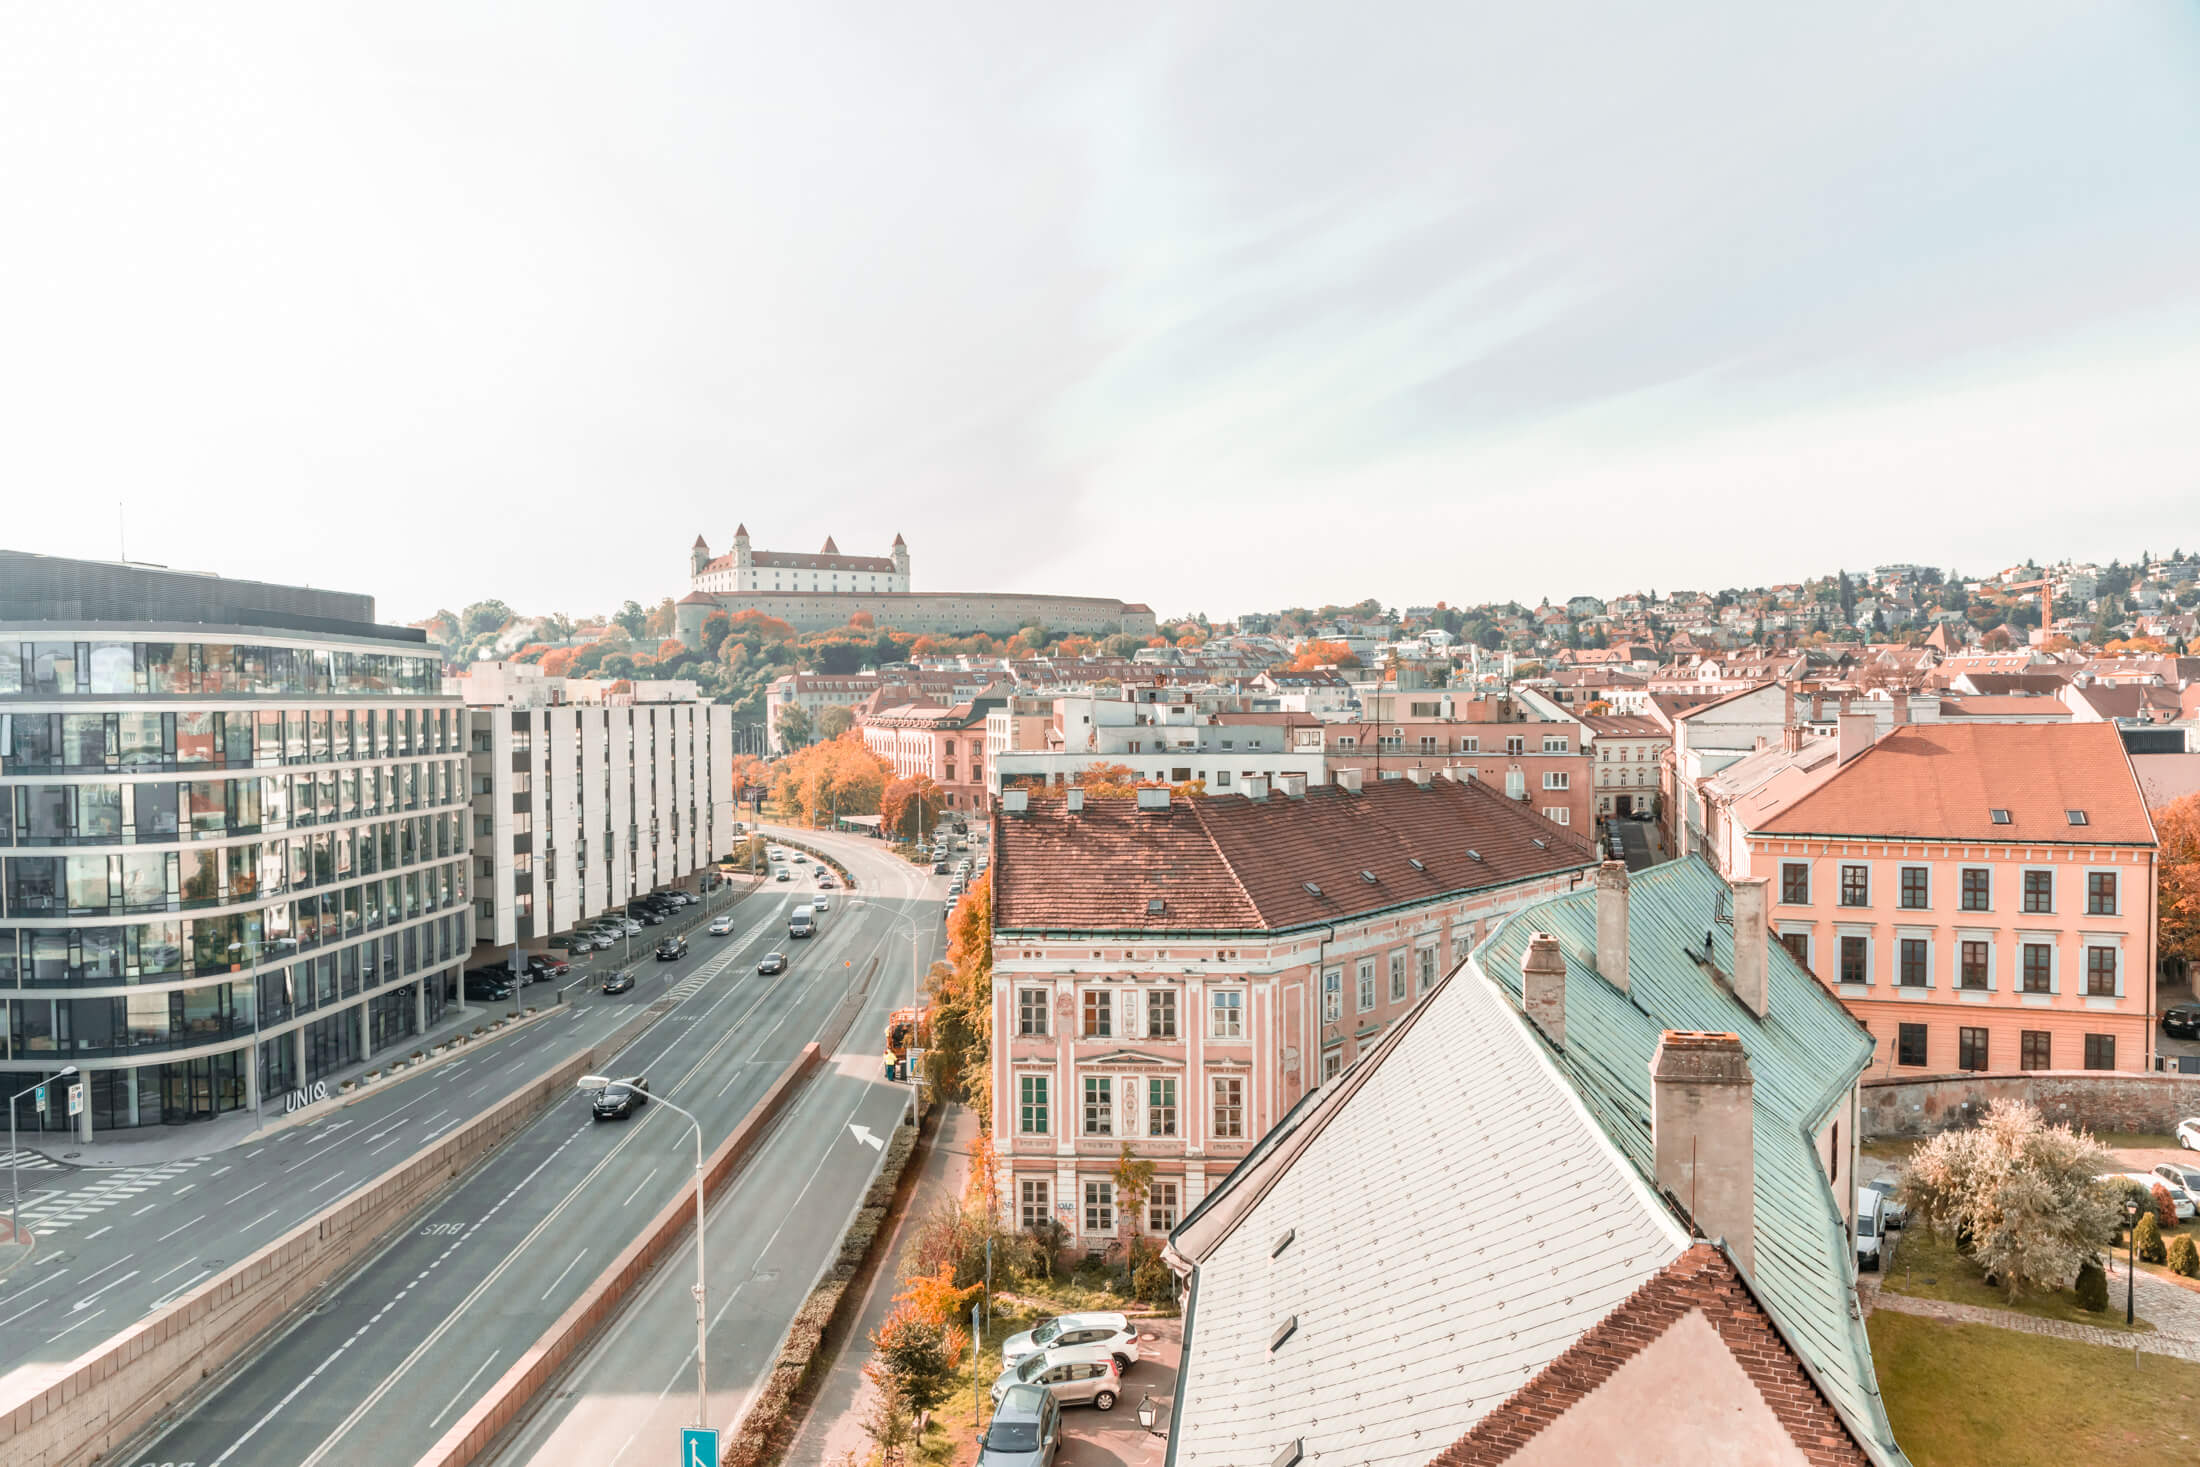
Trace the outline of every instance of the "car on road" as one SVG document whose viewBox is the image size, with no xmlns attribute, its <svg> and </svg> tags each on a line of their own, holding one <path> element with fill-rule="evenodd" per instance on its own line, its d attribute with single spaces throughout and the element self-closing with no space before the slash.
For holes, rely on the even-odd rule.
<svg viewBox="0 0 2200 1467">
<path fill-rule="evenodd" d="M 677 935 L 663 939 L 657 944 L 655 955 L 658 961 L 672 961 L 686 956 L 689 950 L 686 938 Z"/>
<path fill-rule="evenodd" d="M 798 850 L 792 853 L 791 859 L 798 864 L 806 864 L 810 859 L 806 853 Z"/>
<path fill-rule="evenodd" d="M 713 919 L 707 930 L 710 935 L 717 936 L 725 936 L 732 932 L 734 925 L 734 919 L 729 913 Z"/>
<path fill-rule="evenodd" d="M 1050 1467 L 1057 1457 L 1062 1433 L 1060 1408 L 1051 1391 L 1036 1385 L 1014 1384 L 1003 1394 L 988 1425 L 979 1438 L 980 1452 L 976 1467 Z"/>
<path fill-rule="evenodd" d="M 945 860 L 934 861 L 931 869 L 934 875 L 945 875 L 949 873 L 949 866 Z"/>
<path fill-rule="evenodd" d="M 614 1080 L 596 1092 L 592 1104 L 592 1115 L 595 1120 L 626 1119 L 649 1102 L 648 1083 L 645 1077 L 636 1075 Z"/>
<path fill-rule="evenodd" d="M 2187 1118 L 2178 1123 L 2175 1134 L 2181 1148 L 2200 1150 L 2200 1118 Z"/>
<path fill-rule="evenodd" d="M 781 867 L 776 870 L 774 879 L 778 882 L 788 882 L 792 880 L 791 871 L 785 867 Z"/>
<path fill-rule="evenodd" d="M 601 986 L 601 991 L 606 994 L 624 993 L 633 989 L 636 981 L 632 970 L 620 970 L 607 974 Z"/>
<path fill-rule="evenodd" d="M 822 913 L 829 911 L 831 907 L 830 897 L 822 894 L 813 897 L 810 904 L 815 912 Z"/>
<path fill-rule="evenodd" d="M 1892 1177 L 1882 1177 L 1862 1184 L 1862 1189 L 1876 1192 L 1881 1197 L 1881 1214 L 1885 1227 L 1889 1230 L 1898 1230 L 1905 1226 L 1907 1218 L 1907 1209 L 1894 1199 L 1899 1180 Z"/>
<path fill-rule="evenodd" d="M 2200 1037 L 2200 1003 L 2179 1003 L 2166 1006 L 2161 1014 L 2160 1025 L 2164 1033 L 2170 1037 L 2191 1038 Z"/>
<path fill-rule="evenodd" d="M 952 915 L 958 902 L 952 896 L 943 902 L 942 914 L 943 919 Z"/>
<path fill-rule="evenodd" d="M 1081 1349 L 1099 1347 L 1125 1371 L 1139 1359 L 1138 1335 L 1134 1322 L 1121 1312 L 1101 1311 L 1063 1314 L 1044 1321 L 1031 1330 L 1010 1336 L 1002 1345 L 1002 1364 L 1008 1366 L 1041 1351 L 1057 1348 Z"/>
<path fill-rule="evenodd" d="M 1004 1370 L 994 1384 L 990 1395 L 997 1406 L 1014 1387 L 1036 1385 L 1048 1391 L 1058 1405 L 1090 1404 L 1102 1411 L 1112 1410 L 1121 1392 L 1121 1372 L 1115 1363 L 1103 1354 L 1089 1355 L 1076 1349 L 1043 1351 L 1029 1356 Z"/>
<path fill-rule="evenodd" d="M 756 970 L 759 974 L 768 975 L 784 972 L 789 964 L 785 953 L 774 951 L 766 954 L 759 962 Z"/>
</svg>

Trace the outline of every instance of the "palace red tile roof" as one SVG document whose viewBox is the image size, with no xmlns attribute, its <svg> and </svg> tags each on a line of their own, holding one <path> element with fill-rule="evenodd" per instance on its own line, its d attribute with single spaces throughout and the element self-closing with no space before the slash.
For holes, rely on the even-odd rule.
<svg viewBox="0 0 2200 1467">
<path fill-rule="evenodd" d="M 1166 810 L 1141 809 L 1132 798 L 1086 798 L 1082 811 L 1069 811 L 1063 794 L 1031 791 L 1028 811 L 998 813 L 993 874 L 996 923 L 1001 929 L 1099 931 L 1276 931 L 1350 919 L 1370 912 L 1594 866 L 1599 856 L 1586 842 L 1481 782 L 1435 778 L 1426 787 L 1409 780 L 1379 781 L 1360 792 L 1324 785 L 1302 796 L 1173 798 Z"/>
<path fill-rule="evenodd" d="M 1765 824 L 1762 834 L 1854 836 L 1875 839 L 1953 840 L 2027 844 L 2155 844 L 2154 830 L 2116 726 L 2106 723 L 2063 724 L 1967 723 L 1898 726 L 1843 768 L 1831 780 Z M 2068 811 L 2085 811 L 2085 825 L 2072 825 Z M 1993 820 L 1996 808 L 2008 812 L 2007 824 Z"/>
</svg>

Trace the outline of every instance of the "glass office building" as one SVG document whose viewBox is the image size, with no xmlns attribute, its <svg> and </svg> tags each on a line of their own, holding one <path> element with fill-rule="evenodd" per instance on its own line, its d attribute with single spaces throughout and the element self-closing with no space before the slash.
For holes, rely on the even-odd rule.
<svg viewBox="0 0 2200 1467">
<path fill-rule="evenodd" d="M 0 1083 L 10 1094 L 72 1064 L 84 1072 L 92 1131 L 195 1121 L 279 1097 L 419 1034 L 453 1000 L 468 945 L 464 732 L 457 698 L 443 696 L 440 658 L 417 631 L 374 625 L 371 598 L 137 567 L 0 553 Z M 43 1121 L 56 1130 L 71 1124 L 56 1104 Z M 39 1124 L 26 1102 L 16 1113 L 19 1128 Z"/>
</svg>

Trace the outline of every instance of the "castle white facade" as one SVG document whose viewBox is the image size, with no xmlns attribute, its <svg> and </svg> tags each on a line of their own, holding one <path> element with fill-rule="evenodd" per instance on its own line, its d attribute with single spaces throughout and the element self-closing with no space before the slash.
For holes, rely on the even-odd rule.
<svg viewBox="0 0 2200 1467">
<path fill-rule="evenodd" d="M 691 551 L 691 591 L 711 594 L 734 592 L 907 593 L 911 588 L 910 553 L 903 538 L 897 533 L 889 555 L 881 557 L 843 555 L 830 535 L 818 554 L 753 550 L 745 524 L 737 527 L 731 553 L 713 558 L 704 537 L 698 536 Z"/>
</svg>

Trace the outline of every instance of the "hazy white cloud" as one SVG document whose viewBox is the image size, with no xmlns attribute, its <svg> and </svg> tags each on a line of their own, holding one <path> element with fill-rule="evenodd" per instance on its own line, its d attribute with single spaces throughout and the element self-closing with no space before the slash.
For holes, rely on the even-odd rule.
<svg viewBox="0 0 2200 1467">
<path fill-rule="evenodd" d="M 0 239 L 3 542 L 57 553 L 112 554 L 115 500 L 128 500 L 133 557 L 373 591 L 400 618 L 480 593 L 575 612 L 678 591 L 687 542 L 746 521 L 764 544 L 880 549 L 905 532 L 924 587 L 1083 590 L 1214 612 L 1372 594 L 1397 602 L 1772 579 L 1895 557 L 1975 566 L 2032 552 L 2120 553 L 2194 537 L 2190 385 L 2200 361 L 2200 22 L 2183 7 L 1984 0 L 1937 7 L 1320 6 L 586 6 L 19 7 L 0 16 L 0 160 L 14 224 Z"/>
</svg>

